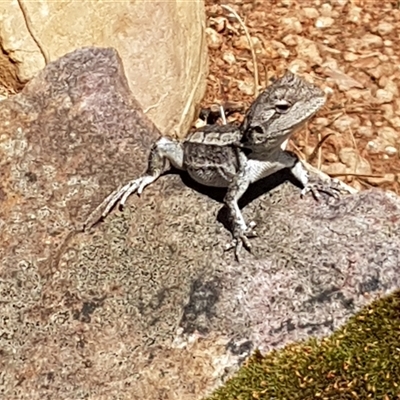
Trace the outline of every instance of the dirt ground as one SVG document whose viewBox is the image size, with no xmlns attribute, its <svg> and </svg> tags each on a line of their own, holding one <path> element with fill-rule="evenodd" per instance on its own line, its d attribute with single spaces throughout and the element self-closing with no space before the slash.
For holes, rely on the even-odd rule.
<svg viewBox="0 0 400 400">
<path fill-rule="evenodd" d="M 304 129 L 295 134 L 289 144 L 289 149 L 294 150 L 303 158 L 308 159 L 317 145 L 325 136 L 329 136 L 310 161 L 330 175 L 341 179 L 358 189 L 364 189 L 375 186 L 400 193 L 400 102 L 398 85 L 400 80 L 399 58 L 400 50 L 397 46 L 400 30 L 400 1 L 379 2 L 374 0 L 333 0 L 329 1 L 309 0 L 206 0 L 207 22 L 207 35 L 210 59 L 210 70 L 207 93 L 203 105 L 208 106 L 214 103 L 225 105 L 232 103 L 246 108 L 254 98 L 255 72 L 252 50 L 257 63 L 258 81 L 257 89 L 261 90 L 275 77 L 281 76 L 288 68 L 323 88 L 328 95 L 327 104 Z M 229 8 L 234 9 L 242 20 L 241 24 Z M 252 38 L 250 47 L 243 24 Z M 231 119 L 240 119 L 239 113 L 231 115 Z"/>
</svg>

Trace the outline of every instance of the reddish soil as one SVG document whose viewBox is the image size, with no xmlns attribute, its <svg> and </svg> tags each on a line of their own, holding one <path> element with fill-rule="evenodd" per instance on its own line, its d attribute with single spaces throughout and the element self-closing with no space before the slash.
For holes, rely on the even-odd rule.
<svg viewBox="0 0 400 400">
<path fill-rule="evenodd" d="M 245 110 L 254 98 L 254 67 L 251 51 L 244 29 L 235 16 L 220 4 L 224 4 L 236 11 L 248 29 L 256 59 L 259 77 L 258 90 L 262 90 L 272 78 L 280 76 L 288 69 L 303 76 L 325 90 L 328 95 L 327 104 L 305 128 L 295 134 L 288 147 L 296 152 L 307 160 L 318 143 L 324 136 L 331 134 L 312 161 L 313 165 L 317 166 L 332 176 L 336 176 L 360 190 L 375 186 L 400 193 L 400 104 L 399 91 L 400 73 L 399 64 L 400 50 L 397 45 L 400 29 L 400 9 L 397 1 L 376 2 L 368 0 L 338 0 L 326 2 L 315 0 L 224 1 L 206 0 L 207 22 L 207 35 L 210 59 L 210 72 L 204 106 L 236 102 Z M 240 120 L 240 113 L 231 117 Z"/>
</svg>

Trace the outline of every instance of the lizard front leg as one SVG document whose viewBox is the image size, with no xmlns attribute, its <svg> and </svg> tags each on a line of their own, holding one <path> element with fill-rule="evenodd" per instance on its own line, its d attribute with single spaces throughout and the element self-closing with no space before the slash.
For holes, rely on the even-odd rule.
<svg viewBox="0 0 400 400">
<path fill-rule="evenodd" d="M 183 161 L 183 152 L 181 143 L 166 138 L 162 138 L 153 144 L 149 156 L 147 169 L 144 175 L 121 186 L 109 195 L 89 216 L 84 225 L 85 229 L 90 229 L 98 220 L 107 216 L 116 203 L 119 203 L 122 208 L 125 204 L 130 195 L 136 192 L 140 196 L 145 187 L 157 180 L 162 174 L 168 170 L 171 164 L 178 169 L 182 169 Z M 100 210 L 103 210 L 99 216 L 98 214 Z"/>
<path fill-rule="evenodd" d="M 256 236 L 256 233 L 252 230 L 254 223 L 248 228 L 241 213 L 238 205 L 238 201 L 246 191 L 249 185 L 284 168 L 291 168 L 293 173 L 301 182 L 304 186 L 308 188 L 308 178 L 307 171 L 301 169 L 302 165 L 296 157 L 288 152 L 279 149 L 271 153 L 263 154 L 255 159 L 246 157 L 243 153 L 239 152 L 238 157 L 239 161 L 239 169 L 232 183 L 228 186 L 228 190 L 225 198 L 225 202 L 230 214 L 232 226 L 232 231 L 235 242 L 235 254 L 237 261 L 239 258 L 239 253 L 243 246 L 250 251 L 251 247 L 248 238 Z M 300 166 L 296 166 L 299 162 Z"/>
<path fill-rule="evenodd" d="M 228 210 L 234 242 L 233 246 L 235 247 L 235 256 L 238 262 L 239 260 L 239 254 L 243 246 L 249 251 L 251 251 L 251 245 L 248 238 L 256 236 L 255 232 L 251 230 L 253 226 L 248 227 L 239 208 L 238 201 L 247 189 L 250 183 L 245 174 L 239 174 L 236 179 L 232 182 L 228 188 L 227 193 L 224 199 L 224 202 Z"/>
<path fill-rule="evenodd" d="M 224 200 L 224 202 L 228 210 L 232 232 L 234 238 L 235 256 L 238 262 L 239 260 L 239 254 L 243 246 L 249 251 L 251 251 L 251 246 L 248 238 L 256 236 L 255 232 L 251 229 L 255 226 L 252 223 L 249 229 L 244 219 L 239 207 L 238 202 L 248 188 L 248 187 L 251 182 L 251 177 L 248 173 L 247 159 L 244 154 L 237 150 L 237 155 L 239 167 L 236 176 L 229 185 Z"/>
<path fill-rule="evenodd" d="M 311 193 L 317 201 L 321 200 L 321 192 L 326 194 L 337 199 L 339 197 L 341 189 L 339 182 L 332 179 L 327 183 L 322 181 L 310 183 L 309 178 L 309 174 L 301 161 L 294 155 L 290 153 L 286 152 L 288 154 L 293 157 L 294 166 L 290 169 L 292 174 L 299 182 L 302 186 L 301 196 L 304 197 L 307 193 Z"/>
<path fill-rule="evenodd" d="M 321 192 L 338 199 L 341 188 L 338 182 L 332 179 L 328 182 L 324 182 L 320 180 L 316 182 L 310 182 L 309 178 L 309 174 L 303 164 L 294 153 L 278 148 L 275 152 L 264 156 L 262 154 L 255 159 L 249 159 L 248 164 L 249 175 L 252 183 L 282 169 L 287 168 L 300 184 L 302 187 L 301 196 L 304 197 L 307 193 L 311 193 L 316 200 L 321 200 Z"/>
<path fill-rule="evenodd" d="M 280 150 L 273 153 L 268 153 L 264 160 L 258 159 L 247 158 L 244 153 L 238 150 L 239 167 L 236 176 L 228 187 L 228 191 L 224 200 L 229 212 L 232 226 L 232 232 L 235 244 L 235 257 L 239 262 L 239 254 L 243 246 L 249 251 L 251 251 L 251 246 L 248 237 L 256 237 L 256 233 L 251 229 L 256 225 L 254 223 L 248 228 L 241 213 L 238 205 L 238 201 L 243 195 L 251 183 L 253 183 L 282 169 L 293 166 L 293 159 L 290 155 Z"/>
</svg>

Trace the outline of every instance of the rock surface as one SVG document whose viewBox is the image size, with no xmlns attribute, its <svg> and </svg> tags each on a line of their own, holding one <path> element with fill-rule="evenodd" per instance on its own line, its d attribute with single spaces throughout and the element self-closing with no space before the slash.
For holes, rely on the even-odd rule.
<svg viewBox="0 0 400 400">
<path fill-rule="evenodd" d="M 345 197 L 341 200 L 317 203 L 310 197 L 301 200 L 298 189 L 289 183 L 273 188 L 284 175 L 262 182 L 251 188 L 245 199 L 244 218 L 256 220 L 259 237 L 253 240 L 254 255 L 243 254 L 241 265 L 236 263 L 232 254 L 223 250 L 231 237 L 220 221 L 224 221 L 219 192 L 196 187 L 186 176 L 167 175 L 146 189 L 140 198 L 133 196 L 124 212 L 117 211 L 87 234 L 77 230 L 88 215 L 112 189 L 143 172 L 151 143 L 160 133 L 143 114 L 131 94 L 118 56 L 113 50 L 88 48 L 74 52 L 49 65 L 17 95 L 0 103 L 0 255 L 1 259 L 0 280 L 1 308 L 0 325 L 0 396 L 9 399 L 111 399 L 199 399 L 227 377 L 253 349 L 268 350 L 311 335 L 321 336 L 331 332 L 372 299 L 400 287 L 400 199 L 388 193 L 371 191 Z"/>
<path fill-rule="evenodd" d="M 123 61 L 130 88 L 150 117 L 164 134 L 185 135 L 195 117 L 195 108 L 203 97 L 206 84 L 205 79 L 207 71 L 207 52 L 205 36 L 205 16 L 203 0 L 184 2 L 177 0 L 165 2 L 122 1 L 118 2 L 68 1 L 56 2 L 48 0 L 37 2 L 22 0 L 0 2 L 0 86 L 3 82 L 17 92 L 22 83 L 32 78 L 45 64 L 45 59 L 54 60 L 80 47 L 90 46 L 111 47 L 116 48 Z"/>
</svg>

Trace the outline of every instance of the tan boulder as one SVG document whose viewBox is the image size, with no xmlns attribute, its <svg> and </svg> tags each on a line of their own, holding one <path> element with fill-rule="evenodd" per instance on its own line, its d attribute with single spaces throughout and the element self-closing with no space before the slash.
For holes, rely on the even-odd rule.
<svg viewBox="0 0 400 400">
<path fill-rule="evenodd" d="M 206 42 L 204 38 L 205 14 L 203 0 L 158 2 L 128 1 L 113 2 L 71 1 L 56 2 L 47 0 L 38 2 L 18 1 L 0 2 L 0 58 L 8 56 L 8 63 L 4 61 L 0 63 L 0 85 L 7 86 L 16 92 L 23 82 L 31 79 L 48 61 L 52 61 L 78 48 L 87 46 L 114 47 L 122 58 L 130 88 L 146 112 L 163 134 L 184 135 L 195 117 L 195 108 L 204 94 L 207 68 L 206 53 Z M 9 76 L 11 68 L 13 79 L 2 79 L 4 70 Z"/>
</svg>

